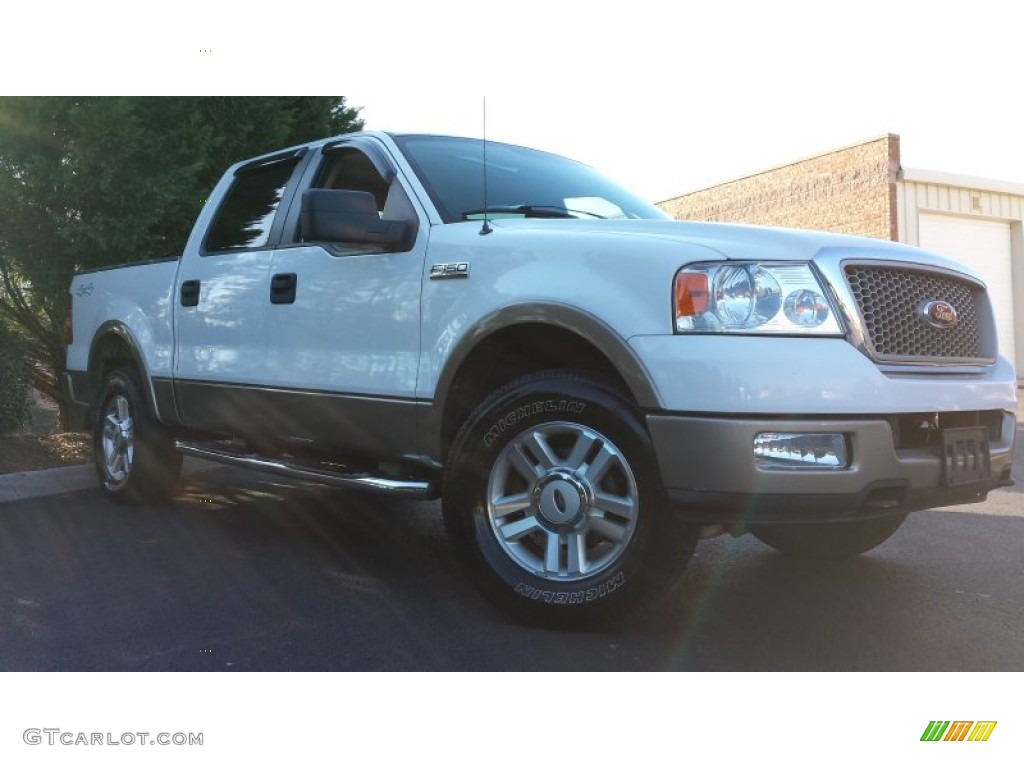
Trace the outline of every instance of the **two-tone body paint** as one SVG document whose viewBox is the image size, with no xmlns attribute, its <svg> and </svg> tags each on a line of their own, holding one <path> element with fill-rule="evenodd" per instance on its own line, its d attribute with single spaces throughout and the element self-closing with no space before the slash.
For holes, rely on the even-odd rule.
<svg viewBox="0 0 1024 768">
<path fill-rule="evenodd" d="M 121 323 L 142 350 L 147 377 L 173 377 L 182 388 L 198 382 L 248 388 L 264 405 L 266 392 L 301 393 L 302 407 L 323 395 L 352 401 L 344 414 L 396 412 L 410 422 L 384 449 L 415 453 L 436 459 L 436 417 L 417 419 L 413 412 L 438 409 L 461 361 L 482 338 L 513 323 L 555 324 L 589 338 L 623 373 L 639 403 L 650 410 L 716 414 L 851 414 L 1012 408 L 1015 401 L 1014 379 L 1008 361 L 969 371 L 883 370 L 845 338 L 773 337 L 725 334 L 674 334 L 671 281 L 683 265 L 724 259 L 823 262 L 837 255 L 963 269 L 937 256 L 889 242 L 820 233 L 677 221 L 518 219 L 492 220 L 490 234 L 481 234 L 481 221 L 443 223 L 419 179 L 387 134 L 363 134 L 389 157 L 420 218 L 416 244 L 405 253 L 333 253 L 323 245 L 290 243 L 283 223 L 294 222 L 301 189 L 293 190 L 266 249 L 202 257 L 203 238 L 238 166 L 225 173 L 198 219 L 180 262 L 127 268 L 77 277 L 71 290 L 92 279 L 95 291 L 75 302 L 75 343 L 69 350 L 68 369 L 87 370 L 89 340 L 103 322 Z M 299 274 L 295 304 L 270 305 L 269 278 L 278 272 Z M 857 321 L 842 281 L 829 274 L 832 296 L 848 332 Z M 200 278 L 205 292 L 200 310 L 179 306 L 181 283 Z M 430 280 L 433 264 L 468 263 L 468 279 Z M 308 184 L 322 142 L 308 145 L 300 187 Z M 360 424 L 350 447 L 357 447 L 370 425 Z"/>
</svg>

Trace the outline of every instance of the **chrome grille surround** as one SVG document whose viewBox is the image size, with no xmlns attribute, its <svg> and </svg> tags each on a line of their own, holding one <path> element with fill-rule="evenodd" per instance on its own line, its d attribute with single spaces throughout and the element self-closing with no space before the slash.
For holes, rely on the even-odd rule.
<svg viewBox="0 0 1024 768">
<path fill-rule="evenodd" d="M 943 271 L 903 264 L 893 265 L 845 263 L 843 268 L 846 280 L 857 307 L 863 327 L 866 350 L 874 360 L 884 363 L 969 364 L 991 364 L 995 359 L 994 335 L 985 331 L 991 324 L 989 307 L 983 285 L 966 277 Z M 926 322 L 918 308 L 930 301 L 948 302 L 955 310 L 958 321 L 950 328 L 937 328 Z"/>
</svg>

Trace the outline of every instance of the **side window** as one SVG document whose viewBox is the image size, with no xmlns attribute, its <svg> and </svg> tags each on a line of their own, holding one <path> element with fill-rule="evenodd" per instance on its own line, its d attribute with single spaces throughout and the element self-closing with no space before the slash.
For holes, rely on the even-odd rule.
<svg viewBox="0 0 1024 768">
<path fill-rule="evenodd" d="M 371 194 L 376 212 L 376 218 L 368 205 L 366 211 L 346 212 L 351 216 L 371 217 L 358 223 L 354 220 L 345 226 L 338 224 L 337 236 L 330 239 L 334 247 L 347 250 L 399 252 L 412 249 L 418 229 L 418 215 L 395 173 L 384 176 L 372 159 L 359 148 L 347 146 L 327 150 L 310 188 L 315 189 L 363 192 Z M 297 241 L 301 242 L 310 240 L 302 230 L 303 224 L 296 222 Z"/>
<path fill-rule="evenodd" d="M 351 148 L 326 152 L 324 162 L 312 188 L 361 191 L 370 192 L 375 198 L 378 212 L 383 211 L 388 193 L 389 185 L 374 166 L 370 159 L 361 151 Z"/>
<path fill-rule="evenodd" d="M 250 169 L 243 169 L 239 172 L 220 207 L 212 224 L 205 243 L 205 251 L 212 252 L 244 248 L 258 248 L 267 244 L 273 220 L 288 182 L 299 158 L 290 158 L 283 161 L 269 163 Z"/>
</svg>

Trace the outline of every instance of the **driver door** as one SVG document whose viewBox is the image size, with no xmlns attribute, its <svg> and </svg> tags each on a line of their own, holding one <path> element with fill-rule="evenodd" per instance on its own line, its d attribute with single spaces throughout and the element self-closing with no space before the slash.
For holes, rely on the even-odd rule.
<svg viewBox="0 0 1024 768">
<path fill-rule="evenodd" d="M 420 340 L 420 294 L 427 233 L 417 225 L 422 217 L 382 148 L 357 140 L 326 148 L 310 166 L 311 188 L 352 190 L 372 193 L 382 218 L 406 220 L 410 226 L 408 242 L 395 251 L 356 243 L 308 242 L 296 220 L 290 243 L 287 234 L 273 255 L 269 278 L 283 288 L 279 301 L 268 308 L 265 380 L 276 389 L 279 407 L 288 417 L 290 442 L 310 442 L 338 453 L 370 454 L 384 458 L 408 455 L 416 444 L 416 390 Z"/>
</svg>

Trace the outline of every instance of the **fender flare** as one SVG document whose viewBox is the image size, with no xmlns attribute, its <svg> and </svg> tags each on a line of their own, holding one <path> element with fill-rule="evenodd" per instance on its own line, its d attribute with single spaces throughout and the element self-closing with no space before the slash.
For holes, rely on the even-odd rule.
<svg viewBox="0 0 1024 768">
<path fill-rule="evenodd" d="M 93 387 L 92 397 L 97 397 L 104 383 L 99 379 L 98 355 L 100 344 L 113 337 L 127 348 L 139 373 L 142 389 L 152 414 L 157 419 L 162 421 L 151 376 L 139 343 L 128 327 L 120 320 L 109 320 L 100 325 L 93 337 L 90 347 L 88 361 L 88 374 Z"/>
<path fill-rule="evenodd" d="M 441 429 L 449 394 L 460 369 L 471 353 L 490 336 L 499 331 L 519 325 L 547 325 L 571 332 L 588 340 L 617 370 L 639 406 L 644 409 L 660 409 L 661 399 L 645 366 L 625 339 L 597 317 L 570 305 L 555 303 L 532 303 L 503 307 L 485 316 L 458 340 L 449 354 L 437 381 L 424 427 L 424 447 L 429 455 L 440 455 Z"/>
</svg>

